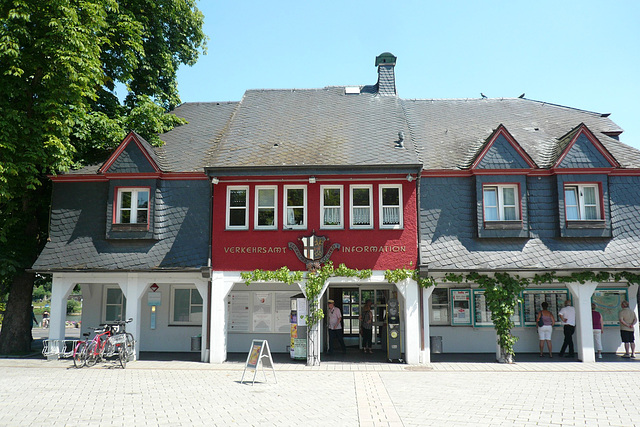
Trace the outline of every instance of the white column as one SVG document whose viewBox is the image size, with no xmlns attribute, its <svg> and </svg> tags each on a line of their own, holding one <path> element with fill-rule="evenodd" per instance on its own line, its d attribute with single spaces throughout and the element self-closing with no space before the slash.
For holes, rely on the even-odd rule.
<svg viewBox="0 0 640 427">
<path fill-rule="evenodd" d="M 209 362 L 209 354 L 206 345 L 209 328 L 207 321 L 207 314 L 209 309 L 208 290 L 208 281 L 204 280 L 200 280 L 195 283 L 198 290 L 202 298 L 203 302 L 203 313 L 201 339 L 201 362 Z"/>
<path fill-rule="evenodd" d="M 583 363 L 595 363 L 595 354 L 593 336 L 593 330 L 591 308 L 591 298 L 598 284 L 597 282 L 586 282 L 583 284 L 574 282 L 566 285 L 572 294 L 576 311 L 576 332 L 578 357 Z"/>
<path fill-rule="evenodd" d="M 405 344 L 404 350 L 406 363 L 411 365 L 420 363 L 420 321 L 419 298 L 418 286 L 417 282 L 411 279 L 406 279 L 396 284 L 404 299 L 404 308 L 405 330 L 404 336 Z"/>
<path fill-rule="evenodd" d="M 431 286 L 422 290 L 422 305 L 423 309 L 422 311 L 423 315 L 422 324 L 422 338 L 424 342 L 424 348 L 420 352 L 420 364 L 431 364 L 430 355 L 431 351 L 430 346 L 430 310 L 429 299 L 431 296 L 435 287 L 436 286 Z"/>
<path fill-rule="evenodd" d="M 71 292 L 75 284 L 71 279 L 65 278 L 61 278 L 54 273 L 52 281 L 51 310 L 49 328 L 49 339 L 65 340 L 65 327 L 67 303 L 67 299 Z"/>
<path fill-rule="evenodd" d="M 135 360 L 139 358 L 140 347 L 139 342 L 141 335 L 141 299 L 148 286 L 148 284 L 140 279 L 138 273 L 129 273 L 127 276 L 126 282 L 120 282 L 119 284 L 126 299 L 126 315 L 124 320 L 133 319 L 131 323 L 127 325 L 127 331 L 133 335 L 137 344 L 135 348 Z"/>
<path fill-rule="evenodd" d="M 235 278 L 226 276 L 222 273 L 218 272 L 213 272 L 211 280 L 212 281 L 211 304 L 211 314 L 210 337 L 211 341 L 210 358 L 210 363 L 222 363 L 226 360 L 227 354 L 227 333 L 226 329 L 227 307 L 226 298 L 233 286 Z M 240 281 L 241 279 L 238 274 L 235 280 Z"/>
</svg>

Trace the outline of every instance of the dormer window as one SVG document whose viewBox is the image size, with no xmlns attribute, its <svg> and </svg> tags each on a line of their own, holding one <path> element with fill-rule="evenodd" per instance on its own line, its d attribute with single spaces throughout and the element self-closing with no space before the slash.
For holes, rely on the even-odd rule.
<svg viewBox="0 0 640 427">
<path fill-rule="evenodd" d="M 518 198 L 519 194 L 517 185 L 485 185 L 483 188 L 483 202 L 484 222 L 495 221 L 515 221 L 519 220 L 519 207 Z"/>
<path fill-rule="evenodd" d="M 565 212 L 567 221 L 581 221 L 598 220 L 602 219 L 599 204 L 600 199 L 598 186 L 594 184 L 589 184 L 585 185 L 579 184 L 573 184 L 569 185 L 565 185 L 564 191 L 565 195 Z"/>
<path fill-rule="evenodd" d="M 117 204 L 115 222 L 117 224 L 148 224 L 149 216 L 149 188 L 119 188 L 117 191 Z"/>
</svg>

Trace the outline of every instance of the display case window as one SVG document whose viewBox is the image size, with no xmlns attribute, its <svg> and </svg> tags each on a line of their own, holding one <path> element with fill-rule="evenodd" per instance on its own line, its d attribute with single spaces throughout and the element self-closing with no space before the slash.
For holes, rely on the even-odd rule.
<svg viewBox="0 0 640 427">
<path fill-rule="evenodd" d="M 470 289 L 450 289 L 451 313 L 451 325 L 471 325 L 472 323 L 471 291 Z"/>
<path fill-rule="evenodd" d="M 449 304 L 449 288 L 435 288 L 432 293 L 431 298 L 430 323 L 432 325 L 450 325 Z"/>
</svg>

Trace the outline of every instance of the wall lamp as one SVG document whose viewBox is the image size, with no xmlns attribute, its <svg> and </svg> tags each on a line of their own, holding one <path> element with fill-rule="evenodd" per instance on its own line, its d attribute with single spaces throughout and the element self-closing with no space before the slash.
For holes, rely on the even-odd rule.
<svg viewBox="0 0 640 427">
<path fill-rule="evenodd" d="M 408 182 L 412 182 L 414 178 L 411 174 L 408 174 L 406 177 L 406 178 Z"/>
<path fill-rule="evenodd" d="M 316 178 L 315 176 L 311 176 L 310 178 L 309 176 L 309 183 L 311 184 L 315 184 L 316 182 Z"/>
<path fill-rule="evenodd" d="M 219 183 L 219 179 L 218 178 L 214 176 L 214 177 L 211 178 L 211 183 L 215 185 Z"/>
</svg>

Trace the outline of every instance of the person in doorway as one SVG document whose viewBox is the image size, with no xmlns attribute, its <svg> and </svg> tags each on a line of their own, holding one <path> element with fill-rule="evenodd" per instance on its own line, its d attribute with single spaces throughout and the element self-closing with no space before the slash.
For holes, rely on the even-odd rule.
<svg viewBox="0 0 640 427">
<path fill-rule="evenodd" d="M 625 354 L 621 357 L 626 358 L 635 358 L 634 326 L 637 321 L 637 318 L 634 311 L 630 309 L 628 301 L 622 301 L 621 305 L 622 309 L 619 313 L 619 318 L 621 339 L 625 348 Z"/>
<path fill-rule="evenodd" d="M 602 357 L 602 331 L 603 333 L 602 315 L 596 309 L 595 303 L 591 303 L 592 313 L 592 322 L 593 328 L 594 346 L 597 353 L 597 356 L 600 360 Z"/>
<path fill-rule="evenodd" d="M 329 316 L 328 326 L 329 328 L 329 345 L 328 354 L 332 353 L 334 349 L 335 341 L 337 341 L 341 348 L 343 353 L 346 353 L 346 347 L 344 342 L 342 326 L 341 322 L 342 318 L 341 312 L 339 308 L 335 307 L 333 299 L 328 300 Z"/>
<path fill-rule="evenodd" d="M 539 340 L 540 357 L 543 357 L 544 353 L 544 345 L 546 341 L 550 359 L 553 357 L 552 352 L 552 345 L 551 338 L 553 326 L 555 323 L 555 319 L 552 313 L 548 309 L 548 303 L 544 301 L 541 305 L 542 310 L 538 314 L 536 321 L 536 325 L 542 318 L 543 326 L 538 326 Z"/>
<path fill-rule="evenodd" d="M 571 304 L 571 300 L 566 300 L 563 308 L 559 311 L 559 316 L 563 324 L 564 340 L 559 354 L 562 358 L 568 346 L 569 354 L 565 357 L 571 358 L 575 357 L 573 338 L 572 338 L 575 331 L 575 324 L 576 315 L 575 308 Z"/>
<path fill-rule="evenodd" d="M 371 309 L 372 304 L 372 300 L 367 300 L 364 306 L 360 315 L 360 330 L 362 337 L 362 345 L 364 353 L 373 353 L 372 348 L 372 333 L 373 313 Z"/>
</svg>

